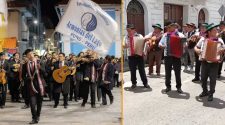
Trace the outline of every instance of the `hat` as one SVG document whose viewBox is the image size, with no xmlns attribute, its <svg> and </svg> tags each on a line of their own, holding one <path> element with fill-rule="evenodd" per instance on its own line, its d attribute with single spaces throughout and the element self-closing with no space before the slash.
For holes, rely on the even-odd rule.
<svg viewBox="0 0 225 125">
<path fill-rule="evenodd" d="M 127 24 L 126 28 L 129 29 L 135 29 L 134 25 L 132 24 Z"/>
<path fill-rule="evenodd" d="M 219 26 L 218 24 L 216 25 L 213 23 L 212 23 L 206 26 L 206 32 L 207 32 L 212 29 Z"/>
<path fill-rule="evenodd" d="M 26 55 L 34 50 L 30 49 L 26 49 L 28 50 L 25 50 L 24 54 Z"/>
<path fill-rule="evenodd" d="M 185 25 L 190 26 L 194 28 L 196 28 L 195 24 L 193 23 L 188 23 Z"/>
<path fill-rule="evenodd" d="M 156 24 L 151 26 L 154 28 L 157 28 L 161 30 L 163 30 L 163 29 L 160 24 Z"/>
<path fill-rule="evenodd" d="M 200 26 L 205 27 L 209 24 L 207 23 L 201 23 Z"/>
<path fill-rule="evenodd" d="M 221 21 L 219 25 L 225 25 L 225 21 Z"/>
<path fill-rule="evenodd" d="M 180 25 L 178 23 L 169 21 L 170 22 L 167 22 L 165 26 L 168 27 L 173 26 L 180 27 Z"/>
<path fill-rule="evenodd" d="M 4 52 L 0 52 L 0 56 L 2 56 L 6 54 Z"/>
</svg>

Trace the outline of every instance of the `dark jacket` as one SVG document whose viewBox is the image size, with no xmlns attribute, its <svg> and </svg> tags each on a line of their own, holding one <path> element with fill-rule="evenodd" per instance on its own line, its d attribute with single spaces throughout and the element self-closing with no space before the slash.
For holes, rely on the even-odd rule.
<svg viewBox="0 0 225 125">
<path fill-rule="evenodd" d="M 89 82 L 96 82 L 97 80 L 97 70 L 100 66 L 99 65 L 99 60 L 94 60 L 93 62 L 85 63 L 83 64 L 84 68 L 83 66 L 84 70 L 84 74 L 83 72 L 84 77 L 84 81 L 86 81 L 85 78 L 88 78 L 89 80 Z M 92 74 L 94 74 L 95 75 L 93 79 L 92 78 Z M 94 69 L 95 70 L 92 70 L 92 66 Z"/>
<path fill-rule="evenodd" d="M 42 72 L 40 64 L 41 63 L 37 62 L 37 69 L 35 68 L 34 73 L 31 72 L 31 75 L 34 76 L 33 82 L 34 88 L 39 92 L 37 93 L 41 94 L 41 89 L 42 87 L 44 92 L 45 82 L 43 76 L 43 70 Z M 22 69 L 22 77 L 24 81 L 27 85 L 27 86 L 26 90 L 27 88 L 29 92 L 29 96 L 30 94 L 31 96 L 35 94 L 35 93 L 32 88 L 31 79 L 28 72 L 28 66 L 29 60 L 27 63 L 23 64 Z M 38 71 L 40 75 L 41 82 L 42 84 L 40 85 L 38 81 L 38 77 L 37 72 L 35 72 L 37 70 L 38 70 Z"/>
<path fill-rule="evenodd" d="M 68 94 L 70 91 L 70 79 L 68 75 L 64 83 L 61 84 L 60 82 L 60 84 L 58 83 L 54 80 L 54 83 L 53 90 L 56 94 L 57 93 L 63 92 L 63 94 Z M 53 71 L 59 69 L 59 63 L 60 65 L 59 61 L 58 61 L 54 63 L 53 66 L 54 67 Z M 66 60 L 64 64 L 64 65 L 69 66 L 70 66 L 68 62 Z"/>
</svg>

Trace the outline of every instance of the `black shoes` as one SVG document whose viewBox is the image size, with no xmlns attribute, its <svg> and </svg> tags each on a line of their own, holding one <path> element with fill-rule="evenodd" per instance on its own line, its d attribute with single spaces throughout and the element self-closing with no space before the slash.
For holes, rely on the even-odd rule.
<svg viewBox="0 0 225 125">
<path fill-rule="evenodd" d="M 208 101 L 213 101 L 213 95 L 211 93 L 208 97 Z"/>
<path fill-rule="evenodd" d="M 146 88 L 149 88 L 150 90 L 150 86 L 147 84 L 143 86 Z"/>
<path fill-rule="evenodd" d="M 178 89 L 177 90 L 178 93 L 183 93 L 182 89 L 180 88 Z"/>
<path fill-rule="evenodd" d="M 204 97 L 209 95 L 208 92 L 203 92 L 198 96 L 200 97 Z"/>
<path fill-rule="evenodd" d="M 30 107 L 28 105 L 24 105 L 21 109 L 26 109 Z"/>
<path fill-rule="evenodd" d="M 67 109 L 69 107 L 66 105 L 64 105 L 64 108 Z"/>
<path fill-rule="evenodd" d="M 112 97 L 110 100 L 110 104 L 113 104 L 114 99 Z"/>
<path fill-rule="evenodd" d="M 203 97 L 208 96 L 208 101 L 213 101 L 213 94 L 209 94 L 208 92 L 202 92 L 199 96 L 199 97 Z"/>
<path fill-rule="evenodd" d="M 170 89 L 172 88 L 166 88 L 165 91 L 166 93 L 172 90 Z"/>
<path fill-rule="evenodd" d="M 137 87 L 137 85 L 133 84 L 131 87 L 131 89 L 133 89 Z"/>
<path fill-rule="evenodd" d="M 57 108 L 57 105 L 54 105 L 54 108 Z"/>
<path fill-rule="evenodd" d="M 96 108 L 95 104 L 92 104 L 91 106 L 92 108 Z"/>
<path fill-rule="evenodd" d="M 199 78 L 195 78 L 191 81 L 193 82 L 197 82 L 201 80 Z"/>
<path fill-rule="evenodd" d="M 81 105 L 81 107 L 85 107 L 85 103 L 83 102 Z"/>
<path fill-rule="evenodd" d="M 37 124 L 38 122 L 38 120 L 34 119 L 28 124 Z"/>
</svg>

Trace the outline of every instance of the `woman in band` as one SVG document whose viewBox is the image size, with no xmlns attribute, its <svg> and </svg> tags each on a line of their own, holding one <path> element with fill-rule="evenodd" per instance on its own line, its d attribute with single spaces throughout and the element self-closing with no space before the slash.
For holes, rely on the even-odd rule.
<svg viewBox="0 0 225 125">
<path fill-rule="evenodd" d="M 162 29 L 160 24 L 156 24 L 152 26 L 154 29 L 154 31 L 150 33 L 144 38 L 148 40 L 147 44 L 148 42 L 149 47 L 148 51 L 149 67 L 149 74 L 150 76 L 153 72 L 153 68 L 155 62 L 156 64 L 156 72 L 159 77 L 160 75 L 161 61 L 162 53 L 162 49 L 158 46 L 160 39 L 161 41 L 162 34 L 162 30 L 164 29 Z M 155 40 L 154 38 L 155 36 Z"/>
<path fill-rule="evenodd" d="M 216 80 L 219 66 L 219 62 L 217 61 L 212 62 L 207 60 L 203 58 L 205 57 L 201 57 L 202 61 L 201 68 L 201 79 L 203 92 L 198 96 L 201 97 L 208 96 L 208 101 L 213 101 L 213 95 L 215 92 Z M 205 28 L 207 29 L 206 32 L 207 33 L 206 38 L 202 37 L 197 44 L 195 48 L 196 54 L 197 52 L 200 56 L 202 53 L 202 48 L 206 46 L 204 45 L 205 41 L 213 40 L 211 41 L 215 42 L 219 42 L 217 43 L 221 44 L 221 50 L 218 51 L 218 54 L 223 54 L 224 52 L 224 44 L 222 39 L 217 37 L 217 33 L 218 33 L 217 29 L 218 25 L 210 24 Z M 208 76 L 210 80 L 210 89 L 208 92 L 207 82 Z M 209 53 L 211 53 L 210 51 Z"/>
</svg>

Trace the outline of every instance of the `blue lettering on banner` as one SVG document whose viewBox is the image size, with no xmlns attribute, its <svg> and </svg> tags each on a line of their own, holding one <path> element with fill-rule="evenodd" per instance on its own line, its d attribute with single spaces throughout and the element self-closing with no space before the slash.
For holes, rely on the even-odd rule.
<svg viewBox="0 0 225 125">
<path fill-rule="evenodd" d="M 70 20 L 67 24 L 67 27 L 71 30 L 79 34 L 79 35 L 84 36 L 85 35 L 85 31 L 80 28 L 79 27 L 75 25 L 70 23 Z"/>
<path fill-rule="evenodd" d="M 71 33 L 71 37 L 74 39 L 79 40 L 77 41 L 81 41 L 81 37 L 80 37 L 77 35 L 73 33 Z"/>
<path fill-rule="evenodd" d="M 89 48 L 93 50 L 94 50 L 98 47 L 102 46 L 102 43 L 100 39 L 96 38 L 96 36 L 90 32 L 86 32 L 86 31 L 73 24 L 69 21 L 67 24 L 67 28 L 68 28 L 72 31 L 70 35 L 72 38 L 77 40 L 85 45 Z"/>
<path fill-rule="evenodd" d="M 87 40 L 85 43 L 86 46 L 93 50 L 95 50 L 96 47 L 89 42 Z"/>
</svg>

